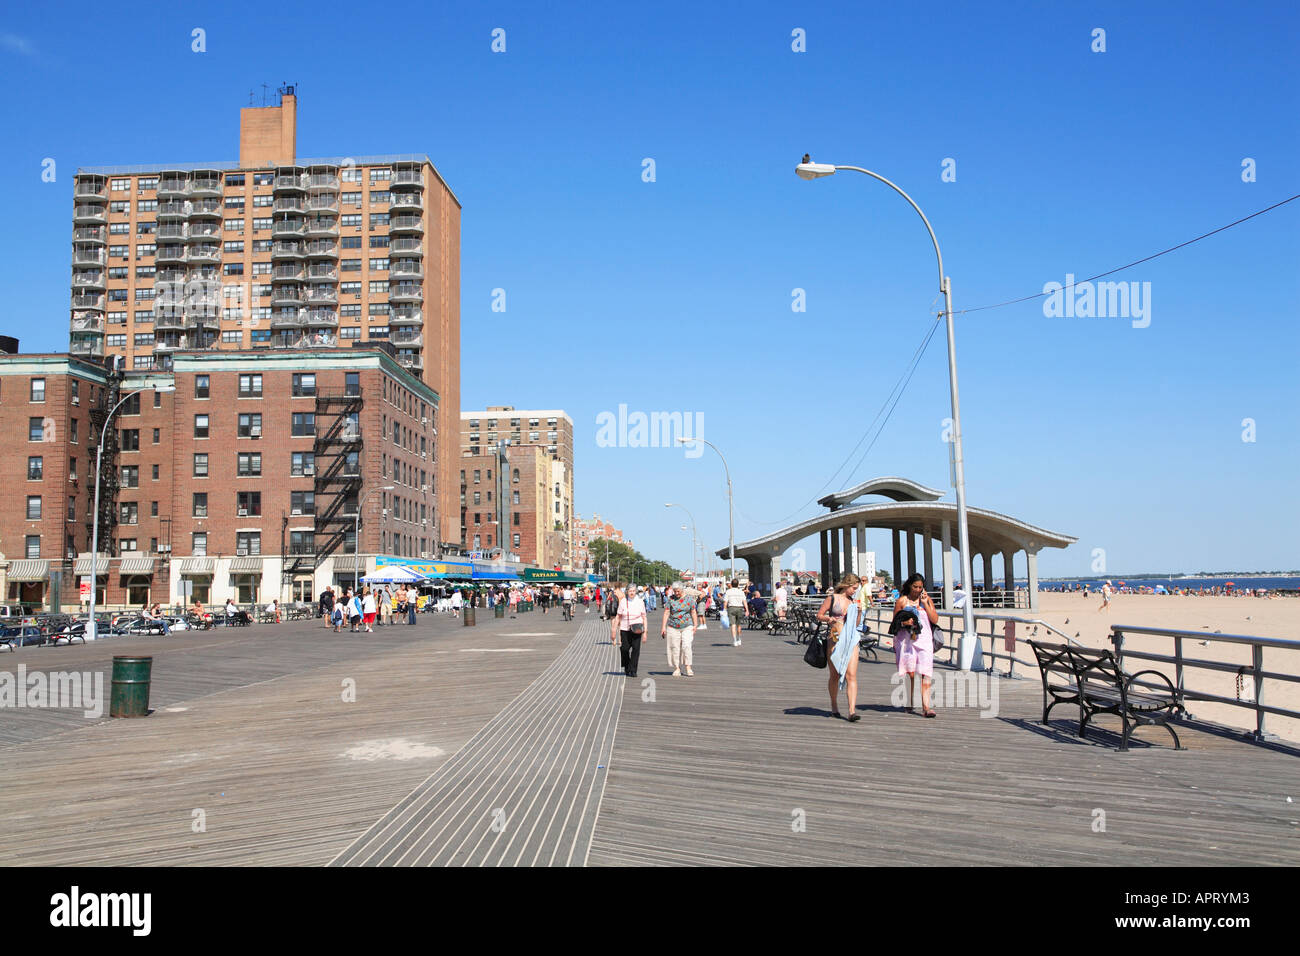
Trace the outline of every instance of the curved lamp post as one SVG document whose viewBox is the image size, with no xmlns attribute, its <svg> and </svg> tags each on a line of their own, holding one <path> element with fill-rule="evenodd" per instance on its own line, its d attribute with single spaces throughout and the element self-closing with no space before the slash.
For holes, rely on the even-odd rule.
<svg viewBox="0 0 1300 956">
<path fill-rule="evenodd" d="M 92 521 L 91 564 L 91 575 L 92 579 L 87 632 L 93 639 L 98 637 L 95 615 L 96 611 L 97 583 L 98 533 L 98 518 L 100 507 L 100 477 L 102 469 L 102 453 L 108 429 L 115 414 L 131 398 L 147 392 L 167 393 L 176 391 L 174 384 L 151 386 L 134 391 L 125 396 L 111 409 L 106 417 L 96 455 L 94 507 Z"/>
<path fill-rule="evenodd" d="M 678 437 L 677 442 L 682 443 L 699 442 L 708 446 L 718 453 L 723 462 L 726 478 L 729 503 L 729 544 L 730 576 L 733 580 L 736 576 L 734 548 L 734 501 L 732 484 L 726 459 L 718 448 L 710 442 L 701 438 L 690 438 Z"/>
<path fill-rule="evenodd" d="M 696 544 L 698 537 L 696 530 L 695 521 L 691 512 L 681 504 L 671 503 L 665 503 L 665 508 L 678 507 L 687 512 L 691 520 L 692 546 L 692 579 L 696 574 Z"/>
<path fill-rule="evenodd" d="M 396 485 L 373 487 L 363 495 L 358 505 L 358 510 L 354 518 L 354 583 L 353 594 L 357 594 L 359 590 L 359 520 L 364 507 L 364 504 L 368 497 L 376 491 L 386 491 L 395 490 Z"/>
<path fill-rule="evenodd" d="M 876 179 L 893 189 L 907 201 L 922 219 L 932 240 L 937 258 L 941 292 L 944 296 L 952 421 L 952 461 L 958 516 L 961 577 L 968 596 L 963 605 L 963 632 L 959 646 L 960 667 L 969 670 L 977 646 L 971 597 L 971 557 L 966 504 L 953 319 L 949 277 L 945 276 L 940 248 L 928 219 L 914 200 L 896 184 L 875 172 L 856 166 L 813 163 L 806 154 L 795 171 L 801 178 L 810 180 L 829 176 L 840 170 L 855 171 Z"/>
</svg>

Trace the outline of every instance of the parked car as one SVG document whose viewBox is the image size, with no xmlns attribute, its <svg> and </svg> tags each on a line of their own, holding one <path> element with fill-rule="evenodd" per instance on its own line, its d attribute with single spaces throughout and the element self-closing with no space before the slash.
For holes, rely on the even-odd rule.
<svg viewBox="0 0 1300 956">
<path fill-rule="evenodd" d="M 162 622 L 156 619 L 148 619 L 138 616 L 120 619 L 113 624 L 112 633 L 116 635 L 144 635 L 153 634 L 160 635 L 164 633 Z"/>
<path fill-rule="evenodd" d="M 182 631 L 192 629 L 186 617 L 170 616 L 166 616 L 166 620 L 169 627 L 172 631 Z"/>
<path fill-rule="evenodd" d="M 32 624 L 9 623 L 0 625 L 0 645 L 8 646 L 11 650 L 19 646 L 39 645 L 46 642 L 46 636 L 42 629 Z"/>
</svg>

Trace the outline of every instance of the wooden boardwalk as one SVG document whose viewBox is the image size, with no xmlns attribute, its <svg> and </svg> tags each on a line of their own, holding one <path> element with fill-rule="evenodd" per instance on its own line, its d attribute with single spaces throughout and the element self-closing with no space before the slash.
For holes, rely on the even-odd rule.
<svg viewBox="0 0 1300 956">
<path fill-rule="evenodd" d="M 530 687 L 498 715 L 458 753 L 334 861 L 340 865 L 584 865 L 602 797 L 623 694 L 624 676 L 608 669 L 610 645 L 607 628 L 595 623 L 583 625 L 566 649 Z"/>
<path fill-rule="evenodd" d="M 752 631 L 736 649 L 714 624 L 696 639 L 695 679 L 669 677 L 657 633 L 645 645 L 639 681 L 616 675 L 616 653 L 594 613 L 571 623 L 536 612 L 497 622 L 481 613 L 476 629 L 442 616 L 362 637 L 303 623 L 172 637 L 108 641 L 0 655 L 0 668 L 105 669 L 113 653 L 153 653 L 155 713 L 147 719 L 90 721 L 74 712 L 0 710 L 0 865 L 232 865 L 421 864 L 756 865 L 993 864 L 1294 865 L 1300 862 L 1300 755 L 1180 727 L 1187 751 L 1175 752 L 1160 728 L 1145 728 L 1131 753 L 1116 753 L 1113 732 L 1080 742 L 1065 706 L 1043 728 L 1038 681 L 999 680 L 996 715 L 983 717 L 978 707 L 941 707 L 937 721 L 902 713 L 890 705 L 892 662 L 860 666 L 859 723 L 830 720 L 823 673 L 804 666 L 799 645 Z"/>
</svg>

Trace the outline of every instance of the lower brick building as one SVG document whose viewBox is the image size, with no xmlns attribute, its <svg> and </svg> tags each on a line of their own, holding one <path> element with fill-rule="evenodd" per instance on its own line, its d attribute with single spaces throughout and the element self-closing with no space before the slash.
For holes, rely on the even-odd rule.
<svg viewBox="0 0 1300 956">
<path fill-rule="evenodd" d="M 567 465 L 540 446 L 504 444 L 488 454 L 462 454 L 460 480 L 462 538 L 468 551 L 486 556 L 496 550 L 503 551 L 516 561 L 538 567 L 568 570 L 566 559 L 568 500 Z"/>
<path fill-rule="evenodd" d="M 10 451 L 0 457 L 0 475 L 26 492 L 0 508 L 0 583 L 8 600 L 49 607 L 83 604 L 93 579 L 98 602 L 110 607 L 198 600 L 204 603 L 310 600 L 328 583 L 351 584 L 359 561 L 363 572 L 377 554 L 416 558 L 442 554 L 436 481 L 438 396 L 386 349 L 369 343 L 366 348 L 176 352 L 169 372 L 124 372 L 66 355 L 0 355 L 0 433 Z M 104 465 L 100 473 L 99 556 L 90 559 L 95 464 L 102 433 Z M 120 402 L 106 431 L 106 415 Z"/>
</svg>

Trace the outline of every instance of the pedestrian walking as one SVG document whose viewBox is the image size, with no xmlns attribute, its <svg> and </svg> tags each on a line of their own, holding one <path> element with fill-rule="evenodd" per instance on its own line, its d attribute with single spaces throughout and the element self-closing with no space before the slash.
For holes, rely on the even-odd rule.
<svg viewBox="0 0 1300 956">
<path fill-rule="evenodd" d="M 366 587 L 363 592 L 362 605 L 363 620 L 365 632 L 369 633 L 373 633 L 374 624 L 376 619 L 376 602 L 373 590 L 369 587 Z"/>
<path fill-rule="evenodd" d="M 328 584 L 322 591 L 319 597 L 319 611 L 324 623 L 327 628 L 331 626 L 332 613 L 335 601 L 333 591 Z"/>
<path fill-rule="evenodd" d="M 616 610 L 611 623 L 611 639 L 620 651 L 620 658 L 626 676 L 636 678 L 641 647 L 647 638 L 647 618 L 644 601 L 636 595 L 635 590 L 629 586 L 623 596 L 617 596 L 617 590 L 613 593 L 617 598 Z"/>
<path fill-rule="evenodd" d="M 416 625 L 416 615 L 418 608 L 418 592 L 414 588 L 408 589 L 407 612 L 407 625 Z"/>
<path fill-rule="evenodd" d="M 906 680 L 907 694 L 906 712 L 914 712 L 913 703 L 914 680 L 917 674 L 921 674 L 922 716 L 929 718 L 938 717 L 931 705 L 931 692 L 934 646 L 933 631 L 938 622 L 938 613 L 926 589 L 925 579 L 921 574 L 913 573 L 907 579 L 895 604 L 895 613 L 888 632 L 893 635 L 898 672 Z"/>
<path fill-rule="evenodd" d="M 668 665 L 673 668 L 672 677 L 680 676 L 683 668 L 687 677 L 694 677 L 692 647 L 695 628 L 698 624 L 698 614 L 692 601 L 686 597 L 683 585 L 674 582 L 664 601 L 664 612 L 661 628 L 661 638 L 666 638 Z"/>
<path fill-rule="evenodd" d="M 831 717 L 837 718 L 843 717 L 838 708 L 839 692 L 842 686 L 846 690 L 849 706 L 849 722 L 856 722 L 861 718 L 856 712 L 857 681 L 856 677 L 858 657 L 856 646 L 858 642 L 856 606 L 852 600 L 861 582 L 856 575 L 849 573 L 840 579 L 831 593 L 827 595 L 816 616 L 818 620 L 829 624 L 827 643 L 828 671 L 828 690 L 831 701 Z M 852 653 L 836 652 L 841 641 Z M 846 624 L 852 628 L 852 633 L 846 633 Z"/>
<path fill-rule="evenodd" d="M 732 579 L 730 586 L 725 592 L 723 603 L 726 608 L 734 647 L 742 647 L 741 632 L 742 626 L 746 613 L 745 608 L 746 602 L 744 593 L 739 586 L 739 579 Z"/>
<path fill-rule="evenodd" d="M 363 615 L 363 607 L 361 598 L 359 594 L 354 594 L 349 591 L 350 596 L 348 602 L 350 632 L 357 632 L 361 624 Z"/>
</svg>

